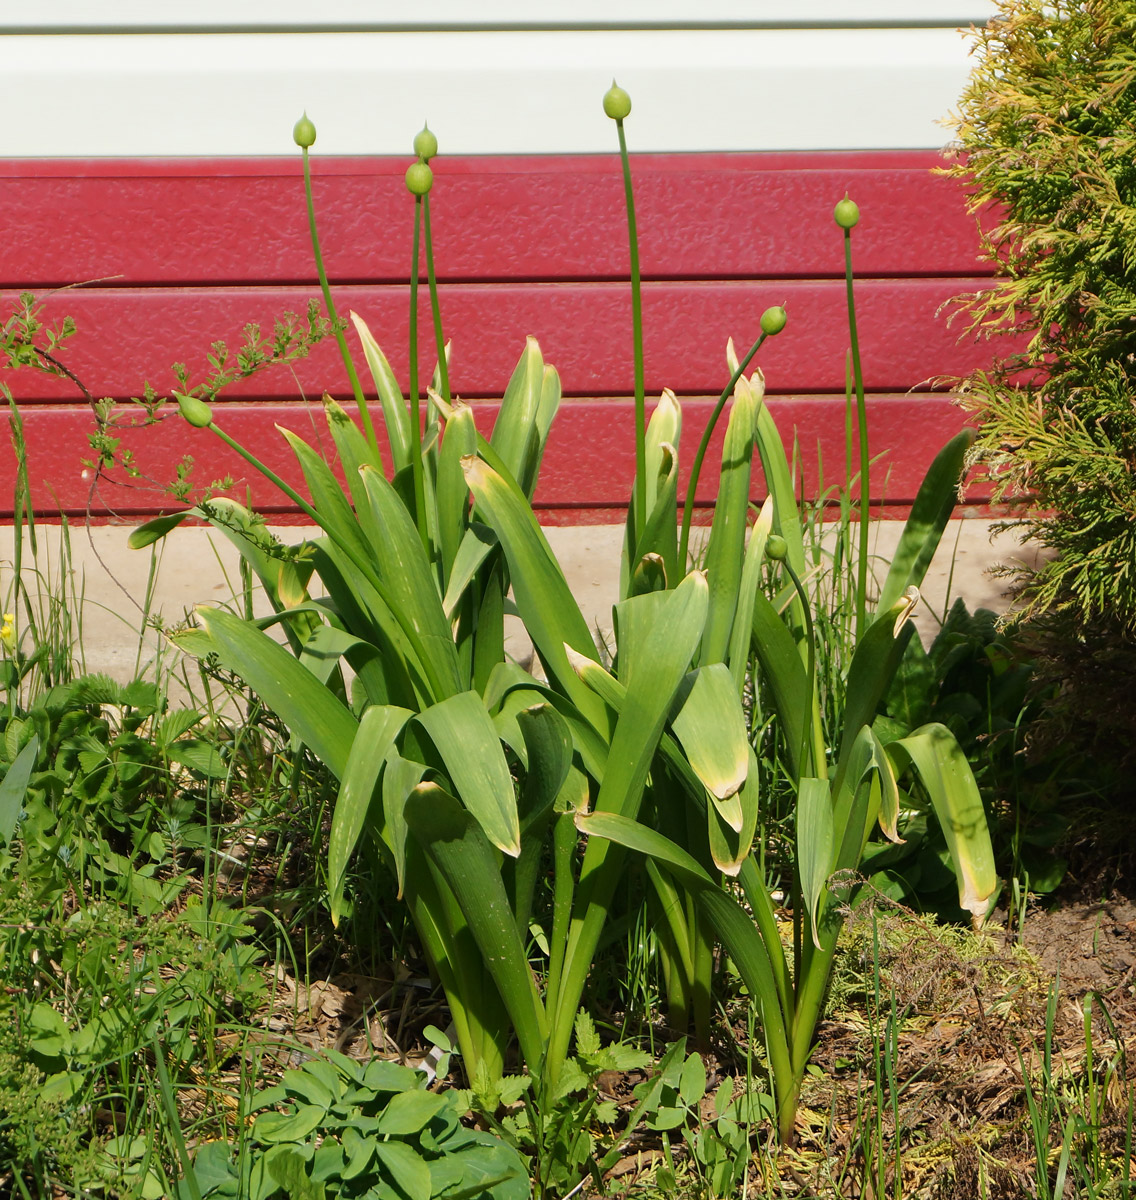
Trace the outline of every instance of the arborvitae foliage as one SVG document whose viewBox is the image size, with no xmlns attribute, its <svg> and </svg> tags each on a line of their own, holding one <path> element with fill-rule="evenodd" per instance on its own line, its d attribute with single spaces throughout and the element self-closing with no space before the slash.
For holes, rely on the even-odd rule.
<svg viewBox="0 0 1136 1200">
<path fill-rule="evenodd" d="M 1015 333 L 1015 354 L 968 381 L 964 402 L 982 421 L 974 459 L 995 483 L 996 500 L 1028 497 L 1033 503 L 1025 532 L 1055 552 L 1051 562 L 1021 583 L 1021 615 L 1070 632 L 1107 628 L 1129 642 L 1136 638 L 1136 35 L 1136 4 L 1129 0 L 998 0 L 1000 15 L 975 34 L 976 69 L 961 102 L 957 128 L 960 152 L 946 172 L 967 183 L 974 211 L 987 207 L 985 252 L 997 263 L 997 285 L 966 299 L 966 312 L 977 328 Z"/>
</svg>

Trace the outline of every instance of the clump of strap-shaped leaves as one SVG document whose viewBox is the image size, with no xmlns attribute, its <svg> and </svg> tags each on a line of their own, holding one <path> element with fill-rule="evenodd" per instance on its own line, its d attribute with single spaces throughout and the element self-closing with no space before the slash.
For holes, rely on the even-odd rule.
<svg viewBox="0 0 1136 1200">
<path fill-rule="evenodd" d="M 970 435 L 961 433 L 939 453 L 921 486 L 874 608 L 870 613 L 863 518 L 858 549 L 855 646 L 845 682 L 842 720 L 831 745 L 824 738 L 813 618 L 803 580 L 806 568 L 802 522 L 783 442 L 766 404 L 760 371 L 747 380 L 730 347 L 732 406 L 725 435 L 722 471 L 705 557 L 706 616 L 650 771 L 647 798 L 625 797 L 622 807 L 597 802 L 576 824 L 591 836 L 587 854 L 607 862 L 616 845 L 644 853 L 660 902 L 668 988 L 700 1026 L 710 1012 L 711 931 L 732 958 L 759 1008 L 773 1080 L 779 1135 L 791 1142 L 801 1085 L 823 1006 L 840 929 L 862 878 L 860 871 L 874 826 L 897 842 L 900 811 L 926 799 L 937 811 L 959 883 L 960 905 L 982 922 L 997 886 L 984 808 L 966 757 L 947 727 L 932 723 L 883 743 L 872 726 L 914 630 L 908 619 L 953 507 Z M 743 714 L 746 677 L 753 670 L 773 708 L 796 797 L 791 853 L 793 946 L 787 953 L 753 841 L 758 819 L 757 769 Z M 629 516 L 624 611 L 648 602 L 661 608 L 677 577 L 670 571 L 680 420 L 677 404 L 664 398 L 645 433 L 643 458 L 647 487 Z M 834 213 L 844 233 L 852 376 L 847 394 L 859 434 L 861 516 L 869 499 L 867 428 L 852 284 L 851 232 L 860 214 L 846 198 Z M 635 720 L 631 691 L 623 676 L 623 640 L 611 674 L 582 656 L 572 659 L 580 679 L 623 719 Z M 754 451 L 760 458 L 769 497 L 747 535 Z M 778 606 L 758 586 L 764 557 L 774 560 L 786 584 Z M 722 887 L 723 875 L 737 878 L 749 911 Z M 499 529 L 515 579 L 530 568 L 515 560 Z M 690 520 L 689 493 L 680 538 L 685 546 Z M 696 459 L 695 476 L 708 440 L 708 429 Z M 686 576 L 674 590 L 676 596 L 695 576 Z M 629 229 L 635 238 L 628 185 Z"/>
<path fill-rule="evenodd" d="M 843 732 L 831 747 L 822 737 L 811 614 L 797 581 L 803 572 L 801 520 L 781 439 L 764 401 L 762 377 L 743 374 L 762 339 L 784 323 L 780 312 L 733 370 L 713 420 L 732 399 L 704 569 L 687 570 L 690 505 L 679 520 L 677 489 L 682 410 L 669 392 L 637 427 L 637 476 L 625 545 L 623 597 L 614 610 L 615 655 L 607 667 L 534 514 L 532 496 L 560 382 L 531 339 L 507 388 L 491 437 L 483 438 L 439 371 L 423 413 L 413 380 L 408 404 L 373 338 L 356 320 L 387 428 L 394 478 L 389 482 L 360 389 L 360 427 L 334 402 L 326 401 L 329 429 L 347 481 L 346 492 L 317 450 L 286 431 L 311 498 L 307 500 L 230 438 L 207 411 L 183 410 L 242 454 L 310 517 L 322 534 L 295 551 L 276 546 L 242 508 L 218 500 L 197 509 L 235 541 L 259 576 L 275 612 L 260 622 L 205 608 L 183 645 L 217 657 L 245 680 L 340 780 L 329 849 L 332 915 L 344 914 L 347 860 L 363 835 L 382 846 L 448 999 L 467 1070 L 476 1078 L 500 1075 L 513 1036 L 544 1100 L 558 1096 L 584 987 L 631 851 L 643 854 L 665 919 L 660 924 L 672 1012 L 707 1030 L 715 942 L 733 958 L 759 1009 L 774 1081 L 780 1133 L 788 1139 L 845 908 L 873 825 L 893 835 L 905 792 L 924 791 L 946 828 L 967 907 L 981 912 L 994 886 L 984 816 L 967 763 L 944 728 L 927 727 L 884 747 L 871 727 L 911 631 L 906 618 L 952 505 L 964 445 L 956 440 L 939 456 L 919 494 L 876 612 L 862 631 L 849 674 Z M 798 794 L 794 871 L 796 950 L 785 951 L 754 843 L 760 809 L 758 772 L 743 700 L 754 671 L 772 697 Z M 552 916 L 542 988 L 525 952 L 536 878 L 547 845 L 552 861 Z M 541 681 L 504 656 L 502 621 L 509 589 L 544 669 Z M 771 545 L 787 580 L 784 611 L 764 597 L 761 579 Z M 771 494 L 750 525 L 755 450 Z M 643 407 L 641 329 L 636 321 L 637 412 Z M 137 535 L 144 543 L 170 527 L 167 517 Z M 748 911 L 723 884 L 732 877 L 745 889 Z M 428 209 L 428 187 L 415 193 L 416 219 Z M 287 647 L 269 635 L 281 625 Z"/>
</svg>

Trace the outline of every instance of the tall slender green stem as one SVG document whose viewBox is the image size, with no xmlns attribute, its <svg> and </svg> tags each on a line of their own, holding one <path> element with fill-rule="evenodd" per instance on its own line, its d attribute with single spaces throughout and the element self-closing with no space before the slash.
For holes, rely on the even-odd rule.
<svg viewBox="0 0 1136 1200">
<path fill-rule="evenodd" d="M 637 227 L 629 160 L 622 118 L 616 121 L 624 183 L 629 242 L 630 272 L 631 280 L 635 401 L 635 436 L 636 470 L 633 517 L 636 545 L 631 547 L 633 562 L 647 516 L 645 383 L 641 286 Z"/>
<path fill-rule="evenodd" d="M 240 443 L 214 423 L 209 425 L 209 429 L 282 492 L 293 503 L 319 526 L 326 529 L 315 510 L 301 495 L 266 465 L 258 459 Z"/>
<path fill-rule="evenodd" d="M 416 524 L 424 546 L 428 541 L 422 457 L 421 405 L 418 366 L 418 291 L 420 267 L 420 235 L 422 208 L 422 197 L 416 195 L 410 287 L 409 328 L 409 401 L 411 422 L 411 463 L 414 495 Z"/>
<path fill-rule="evenodd" d="M 855 385 L 859 452 L 860 494 L 856 610 L 856 637 L 857 643 L 863 634 L 865 625 L 868 564 L 868 538 L 870 495 L 869 476 L 870 472 L 867 419 L 854 298 L 851 250 L 851 229 L 845 228 L 844 235 L 846 292 L 853 373 Z"/>
<path fill-rule="evenodd" d="M 685 570 L 696 489 L 705 457 L 715 428 L 727 401 L 738 381 L 767 336 L 763 330 L 735 371 L 720 396 L 701 439 L 693 464 L 684 504 L 678 559 L 681 568 Z"/>
<path fill-rule="evenodd" d="M 309 152 L 306 146 L 302 149 L 304 183 L 311 242 L 319 281 L 329 319 L 352 389 L 368 443 L 377 456 L 378 446 L 374 428 L 357 373 L 345 339 L 342 324 L 338 318 L 323 261 L 317 229 L 312 191 Z"/>
<path fill-rule="evenodd" d="M 442 326 L 433 255 L 431 229 L 429 194 L 423 197 L 423 214 L 424 248 L 436 346 L 441 396 L 448 402 L 451 397 L 445 349 L 445 341 Z"/>
</svg>

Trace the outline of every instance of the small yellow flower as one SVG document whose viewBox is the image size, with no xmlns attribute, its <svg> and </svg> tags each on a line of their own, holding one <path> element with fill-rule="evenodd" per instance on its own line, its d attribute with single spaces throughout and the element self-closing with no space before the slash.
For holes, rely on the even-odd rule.
<svg viewBox="0 0 1136 1200">
<path fill-rule="evenodd" d="M 13 613 L 3 613 L 3 623 L 0 627 L 0 643 L 7 652 L 11 653 L 15 651 L 15 628 L 14 623 L 15 617 Z"/>
</svg>

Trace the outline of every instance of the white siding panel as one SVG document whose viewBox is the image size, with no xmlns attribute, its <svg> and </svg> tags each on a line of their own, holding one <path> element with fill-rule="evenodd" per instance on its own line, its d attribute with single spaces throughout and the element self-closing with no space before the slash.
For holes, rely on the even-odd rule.
<svg viewBox="0 0 1136 1200">
<path fill-rule="evenodd" d="M 318 127 L 318 152 L 329 154 L 404 154 L 425 116 L 446 154 L 610 152 L 616 140 L 599 102 L 613 75 L 631 93 L 635 108 L 627 126 L 630 145 L 640 151 L 939 148 L 949 136 L 938 122 L 953 108 L 968 75 L 967 41 L 952 28 L 707 31 L 12 35 L 0 39 L 6 71 L 4 155 L 40 157 L 275 155 L 290 152 L 292 122 L 306 109 Z"/>
<path fill-rule="evenodd" d="M 842 25 L 869 24 L 891 25 L 934 24 L 953 27 L 986 20 L 994 11 L 993 0 L 535 0 L 415 0 L 323 0 L 193 0 L 177 4 L 162 0 L 44 0 L 20 5 L 10 0 L 10 11 L 0 12 L 0 32 L 87 28 L 212 30 L 226 28 L 318 30 L 347 25 L 365 28 L 508 26 L 539 28 L 589 25 L 599 27 L 684 25 L 803 26 L 816 23 Z"/>
</svg>

